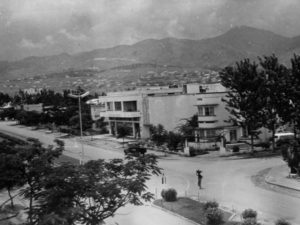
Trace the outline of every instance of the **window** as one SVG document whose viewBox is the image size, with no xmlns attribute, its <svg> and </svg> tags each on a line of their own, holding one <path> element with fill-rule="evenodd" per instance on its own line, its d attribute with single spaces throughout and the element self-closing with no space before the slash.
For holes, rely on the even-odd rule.
<svg viewBox="0 0 300 225">
<path fill-rule="evenodd" d="M 121 102 L 115 102 L 115 111 L 122 111 L 122 109 Z"/>
<path fill-rule="evenodd" d="M 200 138 L 204 138 L 205 137 L 204 130 L 199 130 L 199 134 Z"/>
<path fill-rule="evenodd" d="M 203 107 L 199 107 L 198 105 L 198 114 L 201 116 L 203 116 Z"/>
<path fill-rule="evenodd" d="M 214 115 L 214 107 L 204 107 L 205 111 L 205 116 L 209 116 Z"/>
<path fill-rule="evenodd" d="M 201 93 L 205 93 L 206 91 L 206 89 L 204 87 L 200 86 L 199 87 L 199 92 Z"/>
<path fill-rule="evenodd" d="M 230 141 L 236 141 L 237 139 L 237 131 L 235 130 L 230 130 Z"/>
<path fill-rule="evenodd" d="M 132 112 L 137 111 L 137 101 L 124 101 L 123 104 L 123 108 L 124 106 L 123 111 L 126 112 Z"/>
<path fill-rule="evenodd" d="M 242 127 L 242 133 L 243 137 L 247 137 L 248 135 L 247 128 L 246 127 Z"/>
<path fill-rule="evenodd" d="M 216 135 L 216 134 L 215 130 L 207 130 L 206 132 L 206 136 L 209 137 L 215 137 Z"/>
<path fill-rule="evenodd" d="M 107 102 L 107 111 L 113 111 L 113 102 Z"/>
<path fill-rule="evenodd" d="M 203 107 L 198 107 L 198 111 L 200 116 L 214 116 L 214 107 L 210 106 L 205 106 Z"/>
</svg>

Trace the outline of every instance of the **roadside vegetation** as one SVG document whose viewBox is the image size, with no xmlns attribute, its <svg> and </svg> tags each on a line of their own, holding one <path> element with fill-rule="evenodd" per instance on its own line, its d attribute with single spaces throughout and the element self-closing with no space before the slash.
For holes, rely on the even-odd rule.
<svg viewBox="0 0 300 225">
<path fill-rule="evenodd" d="M 59 140 L 55 140 L 56 146 L 51 146 L 43 147 L 41 143 L 35 139 L 27 139 L 26 144 L 17 144 L 11 141 L 4 141 L 0 142 L 0 190 L 8 192 L 9 199 L 0 206 L 0 222 L 16 217 L 21 213 L 23 214 L 22 218 L 26 218 L 26 224 L 76 224 L 80 223 L 94 225 L 103 223 L 106 218 L 113 216 L 116 211 L 127 204 L 142 205 L 142 201 L 149 201 L 154 199 L 154 195 L 147 191 L 146 181 L 149 180 L 151 175 L 159 175 L 161 170 L 157 165 L 157 157 L 150 154 L 139 157 L 134 157 L 128 156 L 124 159 L 114 159 L 107 161 L 101 159 L 97 160 L 91 160 L 83 165 L 73 165 L 68 163 L 64 163 L 59 166 L 54 166 L 54 160 L 62 155 L 64 148 L 64 143 Z M 28 206 L 20 212 L 14 200 L 16 197 L 26 202 Z M 14 212 L 13 215 L 7 212 Z"/>
<path fill-rule="evenodd" d="M 117 209 L 125 204 L 130 203 L 140 205 L 142 199 L 148 201 L 153 200 L 153 195 L 147 191 L 144 184 L 151 174 L 160 175 L 160 170 L 157 166 L 156 157 L 151 155 L 142 156 L 133 159 L 129 155 L 125 160 L 117 159 L 106 162 L 102 160 L 93 160 L 84 165 L 75 166 L 68 164 L 53 168 L 53 159 L 59 157 L 64 148 L 63 143 L 56 141 L 57 146 L 42 147 L 39 141 L 32 139 L 25 145 L 8 142 L 1 142 L 0 151 L 1 156 L 0 171 L 6 171 L 0 175 L 0 188 L 9 192 L 11 207 L 14 207 L 13 196 L 10 191 L 16 188 L 24 187 L 18 194 L 30 202 L 27 213 L 29 224 L 35 224 L 38 220 L 73 224 L 78 223 L 98 224 L 108 217 L 112 216 Z M 280 149 L 283 159 L 289 167 L 291 173 L 300 176 L 300 143 L 298 137 L 300 126 L 300 56 L 296 55 L 292 58 L 290 68 L 280 63 L 275 55 L 258 58 L 258 63 L 246 59 L 226 67 L 220 71 L 221 84 L 231 90 L 223 100 L 226 104 L 226 108 L 232 116 L 226 121 L 234 126 L 246 127 L 251 138 L 251 154 L 255 153 L 253 139 L 258 135 L 259 128 L 268 128 L 272 134 L 270 141 L 272 150 Z M 68 97 L 69 91 L 64 91 L 62 95 L 47 89 L 36 95 L 29 95 L 21 91 L 12 97 L 2 94 L 1 104 L 11 102 L 14 106 L 25 104 L 35 104 L 42 103 L 44 107 L 42 113 L 12 109 L 8 109 L 1 112 L 0 117 L 14 119 L 20 124 L 38 129 L 46 127 L 50 129 L 59 128 L 59 131 L 79 135 L 78 116 L 78 101 Z M 182 119 L 186 122 L 181 124 L 173 131 L 166 131 L 161 124 L 150 126 L 151 136 L 151 141 L 144 144 L 148 145 L 154 144 L 163 150 L 171 149 L 176 152 L 179 148 L 183 148 L 188 141 L 193 142 L 196 137 L 195 132 L 198 127 L 197 114 L 189 118 Z M 185 199 L 177 197 L 176 190 L 167 190 L 162 193 L 163 200 L 156 200 L 156 204 L 166 208 L 179 214 L 191 215 L 195 216 L 196 212 L 191 213 L 193 207 L 206 208 L 201 214 L 201 221 L 206 220 L 212 224 L 226 223 L 225 213 L 221 211 L 215 203 L 204 204 L 197 202 L 198 206 Z M 274 135 L 278 127 L 290 123 L 294 129 L 294 139 L 275 143 Z M 84 103 L 90 96 L 79 100 L 82 104 L 82 112 L 83 130 L 88 131 L 93 123 L 91 119 L 89 106 Z M 242 213 L 243 220 L 240 225 L 260 225 L 257 221 L 257 213 L 249 208 Z M 128 134 L 127 128 L 119 128 L 119 137 L 124 139 Z M 210 141 L 220 141 L 225 135 L 220 133 L 215 135 Z M 106 132 L 104 119 L 98 121 L 102 128 L 100 132 Z M 288 225 L 288 221 L 278 220 L 275 225 Z M 270 148 L 269 143 L 263 143 L 261 147 Z M 235 148 L 235 153 L 240 150 Z M 186 207 L 184 211 L 181 206 Z"/>
<path fill-rule="evenodd" d="M 0 113 L 0 117 L 3 121 L 6 118 L 15 120 L 17 124 L 33 127 L 35 129 L 48 129 L 52 131 L 56 130 L 65 133 L 76 135 L 80 135 L 78 100 L 67 96 L 71 93 L 69 90 L 65 90 L 62 95 L 51 90 L 42 90 L 41 92 L 34 95 L 28 94 L 21 90 L 12 97 L 5 96 L 6 103 L 11 102 L 13 107 L 4 110 Z M 88 135 L 108 133 L 106 126 L 108 124 L 103 118 L 99 118 L 96 122 L 91 119 L 90 106 L 85 102 L 98 95 L 93 96 L 89 95 L 79 100 L 81 101 L 82 123 L 82 128 L 84 135 Z M 21 110 L 20 106 L 25 104 L 42 104 L 43 106 L 42 112 Z M 99 129 L 95 130 L 91 129 L 93 123 L 95 123 Z M 85 91 L 79 88 L 77 92 L 83 92 Z"/>
</svg>

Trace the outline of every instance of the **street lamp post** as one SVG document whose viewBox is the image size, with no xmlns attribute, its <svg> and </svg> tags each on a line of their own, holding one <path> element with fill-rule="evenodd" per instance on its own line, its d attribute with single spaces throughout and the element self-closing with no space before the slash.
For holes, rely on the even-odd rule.
<svg viewBox="0 0 300 225">
<path fill-rule="evenodd" d="M 88 93 L 90 92 L 86 92 L 82 94 L 80 94 L 80 87 L 79 89 L 78 87 L 78 91 L 79 93 L 76 95 L 72 94 L 68 94 L 69 97 L 74 98 L 78 98 L 79 111 L 79 115 L 80 131 L 80 137 L 82 146 L 81 153 L 79 153 L 80 155 L 81 161 L 80 159 L 80 164 L 84 164 L 84 153 L 82 136 L 83 138 L 82 129 L 82 124 L 81 107 L 81 103 L 80 99 L 90 94 Z"/>
</svg>

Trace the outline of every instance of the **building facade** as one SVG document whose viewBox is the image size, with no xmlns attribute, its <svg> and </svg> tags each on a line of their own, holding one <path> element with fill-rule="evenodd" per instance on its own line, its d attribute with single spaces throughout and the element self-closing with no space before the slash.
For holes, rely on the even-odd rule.
<svg viewBox="0 0 300 225">
<path fill-rule="evenodd" d="M 150 133 L 149 128 L 150 124 L 156 125 L 160 124 L 164 125 L 165 129 L 169 131 L 174 129 L 177 126 L 180 119 L 185 118 L 190 116 L 188 112 L 189 110 L 193 111 L 192 115 L 197 111 L 190 106 L 195 99 L 188 104 L 184 99 L 182 95 L 182 88 L 172 88 L 168 89 L 164 88 L 145 88 L 134 91 L 120 92 L 115 92 L 107 93 L 107 96 L 99 96 L 99 101 L 105 103 L 105 111 L 100 113 L 101 117 L 106 117 L 109 124 L 109 133 L 115 135 L 116 133 L 117 127 L 124 124 L 130 129 L 130 137 L 139 138 L 150 138 Z"/>
<path fill-rule="evenodd" d="M 241 128 L 235 127 L 225 122 L 229 117 L 229 113 L 225 108 L 225 104 L 221 99 L 225 97 L 228 90 L 219 83 L 211 84 L 185 84 L 182 88 L 154 89 L 148 88 L 127 92 L 117 92 L 107 93 L 107 96 L 99 96 L 99 102 L 105 103 L 105 109 L 100 113 L 102 117 L 106 117 L 109 122 L 109 133 L 115 135 L 117 126 L 125 124 L 130 128 L 130 136 L 137 138 L 150 138 L 149 124 L 155 125 L 162 124 L 167 131 L 174 131 L 179 124 L 184 123 L 182 119 L 191 117 L 198 113 L 199 127 L 196 133 L 197 139 L 211 137 L 222 132 L 226 133 L 226 140 L 235 142 L 241 136 L 243 131 Z"/>
<path fill-rule="evenodd" d="M 236 142 L 242 138 L 249 138 L 249 133 L 247 128 L 235 126 L 227 122 L 230 118 L 230 114 L 226 109 L 226 103 L 222 101 L 230 90 L 221 85 L 219 82 L 207 84 L 186 84 L 179 88 L 162 88 L 158 87 L 152 88 L 140 88 L 134 91 L 120 92 L 115 92 L 107 93 L 107 96 L 99 96 L 99 102 L 103 103 L 96 113 L 100 117 L 105 117 L 109 124 L 109 130 L 110 134 L 115 135 L 118 126 L 125 124 L 130 128 L 130 137 L 137 138 L 150 138 L 150 131 L 149 129 L 151 124 L 155 126 L 162 124 L 167 131 L 174 131 L 178 125 L 186 122 L 182 119 L 190 118 L 197 113 L 198 117 L 198 127 L 195 133 L 196 141 L 201 142 L 202 139 L 206 140 L 221 135 L 225 137 L 226 141 L 232 143 Z M 267 128 L 261 128 L 258 137 L 261 141 L 266 141 L 272 136 Z"/>
<path fill-rule="evenodd" d="M 213 138 L 219 135 L 224 135 L 227 142 L 236 142 L 244 135 L 246 135 L 246 130 L 240 127 L 234 126 L 226 121 L 230 118 L 230 113 L 226 109 L 226 103 L 221 100 L 225 99 L 228 92 L 228 90 L 218 83 L 214 84 L 204 86 L 204 91 L 197 95 L 197 104 L 196 104 L 198 115 L 198 121 L 199 125 L 196 136 L 200 139 L 208 139 Z"/>
</svg>

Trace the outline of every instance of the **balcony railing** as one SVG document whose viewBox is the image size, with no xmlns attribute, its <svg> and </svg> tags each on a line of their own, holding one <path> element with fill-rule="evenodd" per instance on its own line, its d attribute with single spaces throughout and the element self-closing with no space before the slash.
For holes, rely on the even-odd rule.
<svg viewBox="0 0 300 225">
<path fill-rule="evenodd" d="M 131 117 L 141 117 L 141 112 L 139 111 L 108 111 L 101 113 L 101 116 L 106 117 L 128 117 L 126 118 Z"/>
</svg>

